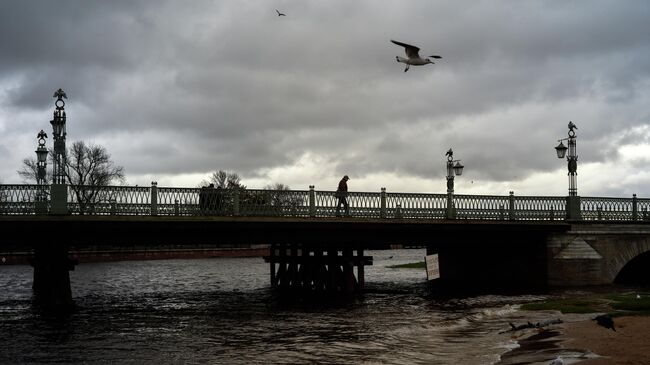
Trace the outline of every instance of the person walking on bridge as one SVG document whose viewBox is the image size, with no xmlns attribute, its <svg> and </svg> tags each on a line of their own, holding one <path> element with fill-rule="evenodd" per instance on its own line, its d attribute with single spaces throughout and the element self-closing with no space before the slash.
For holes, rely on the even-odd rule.
<svg viewBox="0 0 650 365">
<path fill-rule="evenodd" d="M 345 211 L 345 216 L 349 216 L 349 205 L 347 201 L 348 191 L 347 182 L 349 178 L 346 174 L 340 181 L 335 195 L 338 199 L 336 210 L 336 216 L 340 218 L 340 207 L 343 206 Z"/>
</svg>

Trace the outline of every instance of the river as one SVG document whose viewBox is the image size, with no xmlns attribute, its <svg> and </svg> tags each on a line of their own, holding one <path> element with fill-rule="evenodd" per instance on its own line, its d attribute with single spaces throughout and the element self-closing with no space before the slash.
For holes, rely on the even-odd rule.
<svg viewBox="0 0 650 365">
<path fill-rule="evenodd" d="M 519 323 L 549 319 L 549 313 L 529 313 L 519 311 L 519 303 L 544 299 L 545 295 L 524 295 L 508 296 L 486 295 L 452 299 L 437 299 L 426 284 L 426 275 L 423 269 L 392 269 L 387 266 L 424 260 L 424 249 L 367 251 L 374 259 L 374 265 L 366 268 L 366 293 L 352 298 L 326 299 L 300 299 L 281 296 L 269 288 L 269 268 L 261 258 L 223 258 L 186 260 L 134 261 L 80 264 L 70 274 L 76 310 L 66 315 L 52 316 L 40 312 L 32 307 L 32 268 L 28 266 L 0 266 L 0 364 L 264 364 L 275 363 L 376 364 L 493 364 L 499 362 L 501 354 L 517 346 L 510 333 L 499 333 L 509 328 L 508 322 Z M 542 352 L 535 357 L 541 363 L 548 363 L 556 354 Z"/>
</svg>

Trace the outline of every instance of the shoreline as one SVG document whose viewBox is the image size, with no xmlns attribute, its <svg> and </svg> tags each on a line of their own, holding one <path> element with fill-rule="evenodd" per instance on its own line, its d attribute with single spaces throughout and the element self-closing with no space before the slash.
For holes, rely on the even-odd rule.
<svg viewBox="0 0 650 365">
<path fill-rule="evenodd" d="M 542 331 L 537 331 L 516 341 L 520 346 L 503 354 L 497 365 L 520 364 L 548 364 L 560 355 L 565 364 L 596 365 L 627 364 L 650 364 L 650 316 L 622 316 L 614 318 L 615 327 L 616 331 L 602 327 L 592 320 L 597 314 L 584 315 L 559 315 L 564 322 Z"/>
<path fill-rule="evenodd" d="M 125 250 L 96 250 L 92 251 L 78 250 L 71 250 L 68 257 L 77 264 L 101 262 L 131 261 L 150 260 L 181 259 L 220 258 L 262 257 L 269 254 L 269 247 L 236 247 L 234 248 L 181 248 Z M 29 265 L 33 256 L 32 252 L 23 252 L 25 253 L 4 254 L 0 254 L 0 266 L 5 265 Z"/>
</svg>

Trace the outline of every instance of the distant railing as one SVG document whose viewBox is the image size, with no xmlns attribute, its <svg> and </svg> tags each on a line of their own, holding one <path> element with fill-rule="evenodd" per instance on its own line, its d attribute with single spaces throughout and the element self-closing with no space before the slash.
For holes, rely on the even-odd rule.
<svg viewBox="0 0 650 365">
<path fill-rule="evenodd" d="M 338 199 L 333 191 L 316 191 L 312 185 L 309 190 L 273 190 L 158 187 L 155 182 L 150 187 L 128 186 L 68 186 L 67 199 L 68 213 L 73 215 L 182 216 L 255 216 L 278 217 L 330 218 L 346 214 L 343 209 L 337 212 Z M 387 193 L 383 188 L 380 192 L 350 192 L 347 197 L 349 205 L 349 216 L 355 218 L 392 219 L 444 219 L 449 218 L 473 220 L 552 221 L 566 219 L 567 197 L 515 196 L 513 192 L 506 196 L 433 194 L 417 193 Z M 635 194 L 632 198 L 580 197 L 581 219 L 586 220 L 623 221 L 650 221 L 650 199 L 638 199 Z M 50 206 L 50 187 L 35 185 L 0 185 L 0 215 L 23 215 L 46 214 Z"/>
</svg>

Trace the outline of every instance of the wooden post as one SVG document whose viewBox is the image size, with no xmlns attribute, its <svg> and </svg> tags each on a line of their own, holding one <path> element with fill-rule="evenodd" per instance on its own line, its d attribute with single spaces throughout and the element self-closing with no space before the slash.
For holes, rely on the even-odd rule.
<svg viewBox="0 0 650 365">
<path fill-rule="evenodd" d="M 275 266 L 276 247 L 275 243 L 270 245 L 269 260 L 270 270 L 271 286 L 275 288 L 276 286 L 277 288 L 277 280 Z"/>
<path fill-rule="evenodd" d="M 362 261 L 364 252 L 362 248 L 361 248 L 357 250 L 358 261 L 357 270 L 357 275 L 358 289 L 362 291 L 365 286 L 364 268 L 364 264 Z"/>
<path fill-rule="evenodd" d="M 287 272 L 286 253 L 286 248 L 284 244 L 279 244 L 278 247 L 279 248 L 278 263 L 279 264 L 276 276 L 277 285 L 281 287 L 286 287 L 287 285 L 286 270 Z"/>
<path fill-rule="evenodd" d="M 351 249 L 344 249 L 342 252 L 342 258 L 343 274 L 343 278 L 342 288 L 348 293 L 354 292 L 355 286 L 355 281 L 353 267 L 353 254 Z"/>
</svg>

